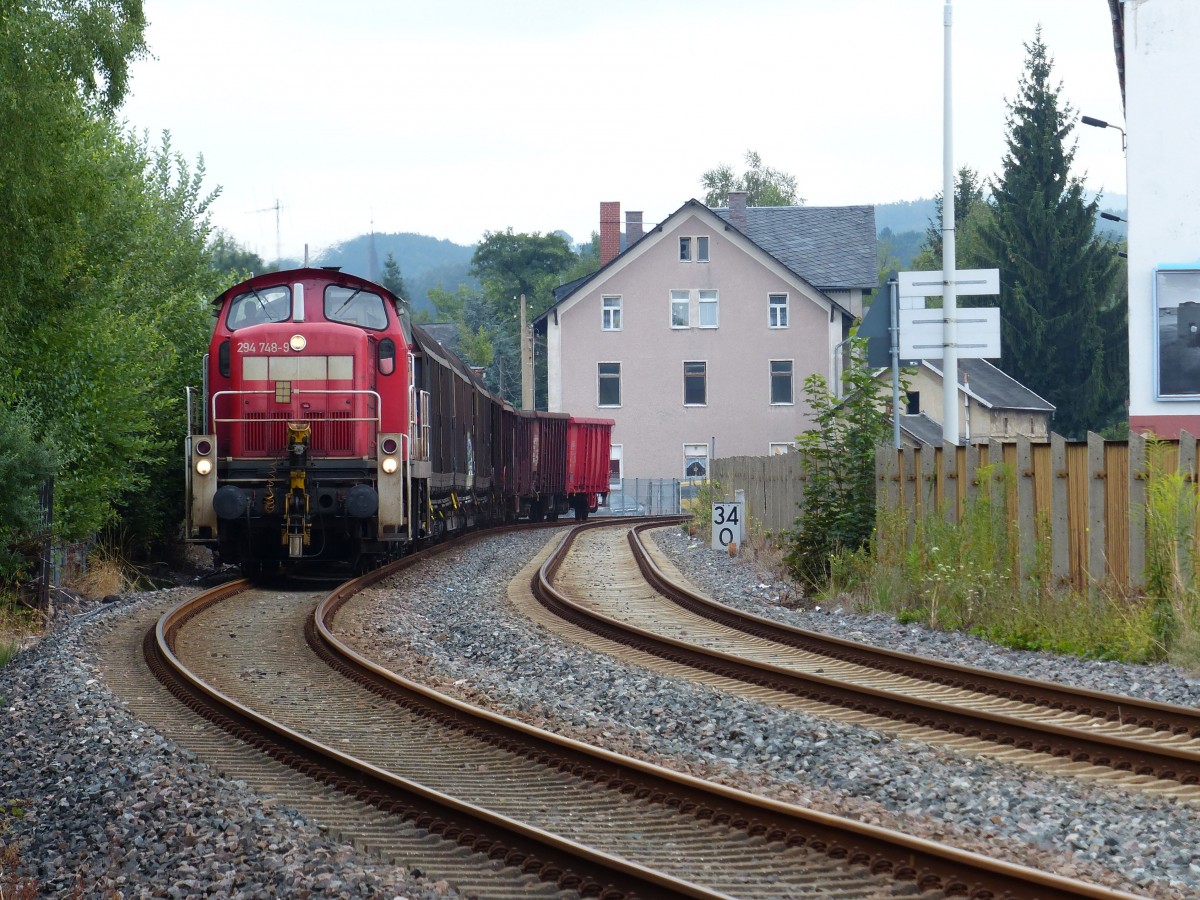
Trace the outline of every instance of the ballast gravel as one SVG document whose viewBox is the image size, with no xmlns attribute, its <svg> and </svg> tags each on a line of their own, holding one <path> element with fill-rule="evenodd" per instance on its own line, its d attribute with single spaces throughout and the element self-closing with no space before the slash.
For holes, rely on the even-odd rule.
<svg viewBox="0 0 1200 900">
<path fill-rule="evenodd" d="M 960 755 L 873 731 L 741 700 L 719 691 L 626 665 L 554 637 L 512 609 L 506 585 L 544 545 L 550 534 L 537 532 L 488 539 L 467 551 L 449 551 L 374 588 L 381 617 L 357 636 L 396 669 L 421 675 L 447 690 L 553 730 L 751 790 L 872 823 L 903 826 L 908 832 L 1151 897 L 1200 898 L 1200 805 L 1039 774 L 1029 769 Z M 205 897 L 456 897 L 452 889 L 376 862 L 333 840 L 297 812 L 265 805 L 242 783 L 217 778 L 190 753 L 134 719 L 103 682 L 97 664 L 97 635 L 123 615 L 150 604 L 165 608 L 192 591 L 180 588 L 127 597 L 59 626 L 0 671 L 0 845 L 19 850 L 18 868 L 0 850 L 0 893 L 10 897 L 21 879 L 38 879 L 40 896 Z M 655 532 L 660 547 L 704 594 L 806 628 L 926 655 L 1171 703 L 1200 706 L 1200 679 L 1174 668 L 1130 666 L 1000 649 L 976 639 L 833 609 L 787 609 L 797 591 L 746 562 L 698 545 L 674 528 Z"/>
<path fill-rule="evenodd" d="M 148 604 L 162 605 L 163 611 L 196 591 L 175 589 L 126 598 L 62 626 L 0 670 L 0 849 L 0 897 L 175 898 L 373 897 L 422 899 L 460 896 L 443 884 L 411 878 L 401 868 L 371 863 L 350 845 L 335 842 L 295 810 L 265 805 L 241 782 L 219 778 L 192 754 L 133 718 L 100 678 L 95 647 L 98 625 Z"/>
</svg>

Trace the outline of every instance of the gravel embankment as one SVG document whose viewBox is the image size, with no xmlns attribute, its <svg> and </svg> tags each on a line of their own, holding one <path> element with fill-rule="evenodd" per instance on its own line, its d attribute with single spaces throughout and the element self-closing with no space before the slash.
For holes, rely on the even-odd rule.
<svg viewBox="0 0 1200 900">
<path fill-rule="evenodd" d="M 619 664 L 533 629 L 511 612 L 503 587 L 544 540 L 535 535 L 440 557 L 418 576 L 403 574 L 376 593 L 384 607 L 383 618 L 361 636 L 395 667 L 416 667 L 445 690 L 554 730 L 784 799 L 984 852 L 1001 851 L 1013 861 L 1094 880 L 1138 894 L 1161 897 L 1200 897 L 1200 807 L 1043 775 L 1028 769 L 970 758 L 875 732 L 753 704 L 710 689 Z M 773 581 L 752 565 L 691 543 L 676 529 L 657 532 L 660 547 L 708 595 L 815 630 L 973 664 L 1190 705 L 1200 702 L 1200 681 L 1170 667 L 1137 667 L 1001 650 L 969 636 L 939 634 L 877 616 L 848 615 L 838 610 L 795 611 L 773 605 L 792 588 Z"/>
<path fill-rule="evenodd" d="M 425 674 L 447 689 L 549 728 L 775 796 L 971 848 L 1003 852 L 1013 860 L 1092 879 L 1141 895 L 1173 898 L 1200 897 L 1200 807 L 1084 784 L 899 741 L 890 736 L 766 707 L 621 664 L 554 638 L 512 612 L 505 585 L 545 543 L 543 533 L 490 540 L 466 553 L 452 552 L 381 586 L 385 619 L 367 635 L 381 656 Z M 192 756 L 133 719 L 101 681 L 95 664 L 97 631 L 136 606 L 173 602 L 182 589 L 121 599 L 95 616 L 66 624 L 0 671 L 0 803 L 22 805 L 23 816 L 4 815 L 0 842 L 17 843 L 46 897 L 69 893 L 79 884 L 82 896 L 269 896 L 276 895 L 446 897 L 445 886 L 415 881 L 393 867 L 375 866 L 351 849 L 331 841 L 300 815 L 264 806 L 239 783 L 216 779 Z M 794 611 L 777 605 L 788 590 L 743 561 L 691 545 L 677 530 L 659 532 L 660 547 L 708 595 L 816 630 L 983 666 L 1191 705 L 1200 704 L 1200 680 L 1168 667 L 1137 667 L 1004 651 L 963 635 L 943 635 L 876 616 L 847 615 L 838 610 Z"/>
<path fill-rule="evenodd" d="M 167 608 L 195 591 L 176 589 L 129 597 L 62 625 L 0 671 L 0 845 L 19 848 L 22 869 L 10 870 L 0 854 L 0 897 L 24 896 L 15 889 L 37 883 L 39 897 L 271 898 L 288 896 L 322 898 L 439 898 L 459 896 L 442 884 L 412 879 L 400 868 L 372 864 L 350 846 L 333 841 L 295 811 L 264 805 L 243 783 L 220 778 L 191 754 L 134 719 L 100 679 L 95 644 L 103 625 L 148 603 Z"/>
</svg>

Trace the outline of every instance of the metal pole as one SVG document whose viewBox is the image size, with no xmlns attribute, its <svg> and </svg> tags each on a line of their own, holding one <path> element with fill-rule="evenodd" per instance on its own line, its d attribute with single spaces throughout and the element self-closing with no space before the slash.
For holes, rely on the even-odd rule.
<svg viewBox="0 0 1200 900">
<path fill-rule="evenodd" d="M 943 441 L 948 444 L 959 445 L 959 421 L 957 401 L 957 379 L 958 371 L 956 320 L 956 286 L 954 280 L 956 265 L 952 116 L 952 0 L 947 0 L 944 13 L 945 37 L 944 60 L 944 142 L 943 233 L 943 342 Z"/>
<path fill-rule="evenodd" d="M 526 296 L 522 293 L 519 297 L 519 319 L 520 337 L 519 346 L 520 354 L 522 410 L 531 410 L 535 409 L 534 394 L 532 344 L 527 326 L 526 303 Z"/>
<path fill-rule="evenodd" d="M 894 425 L 893 429 L 894 447 L 899 450 L 901 443 L 899 396 L 899 335 L 898 312 L 898 279 L 893 276 L 889 281 L 890 325 L 890 348 L 892 365 L 893 403 L 893 415 Z"/>
</svg>

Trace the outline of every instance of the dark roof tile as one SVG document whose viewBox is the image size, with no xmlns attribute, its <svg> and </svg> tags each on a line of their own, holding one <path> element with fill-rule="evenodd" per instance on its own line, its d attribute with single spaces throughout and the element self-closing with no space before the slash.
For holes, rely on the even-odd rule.
<svg viewBox="0 0 1200 900">
<path fill-rule="evenodd" d="M 748 207 L 745 235 L 793 271 L 820 289 L 844 290 L 853 288 L 874 289 L 878 283 L 875 218 L 874 206 L 864 205 L 836 207 L 797 206 L 781 207 Z M 729 208 L 714 208 L 712 212 L 729 223 Z"/>
</svg>

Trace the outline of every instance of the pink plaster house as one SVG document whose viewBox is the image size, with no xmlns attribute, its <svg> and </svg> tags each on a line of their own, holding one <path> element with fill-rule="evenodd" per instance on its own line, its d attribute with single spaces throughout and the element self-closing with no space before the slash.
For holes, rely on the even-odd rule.
<svg viewBox="0 0 1200 900">
<path fill-rule="evenodd" d="M 644 230 L 640 211 L 626 214 L 626 249 L 621 253 L 620 204 L 601 203 L 601 267 L 595 274 L 558 288 L 554 303 L 534 325 L 546 335 L 549 410 L 615 419 L 613 477 L 686 479 L 707 476 L 710 456 L 761 455 L 783 451 L 811 424 L 802 384 L 812 372 L 835 384 L 835 359 L 854 319 L 862 313 L 863 297 L 877 286 L 874 207 L 747 207 L 745 193 L 730 193 L 727 208 L 712 209 L 692 199 L 661 222 Z"/>
</svg>

